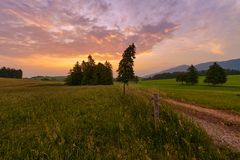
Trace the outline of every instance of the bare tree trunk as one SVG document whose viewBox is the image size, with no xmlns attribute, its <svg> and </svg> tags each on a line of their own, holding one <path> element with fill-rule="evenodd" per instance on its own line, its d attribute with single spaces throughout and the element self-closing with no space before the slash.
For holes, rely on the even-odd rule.
<svg viewBox="0 0 240 160">
<path fill-rule="evenodd" d="M 125 82 L 123 85 L 123 93 L 125 96 Z"/>
</svg>

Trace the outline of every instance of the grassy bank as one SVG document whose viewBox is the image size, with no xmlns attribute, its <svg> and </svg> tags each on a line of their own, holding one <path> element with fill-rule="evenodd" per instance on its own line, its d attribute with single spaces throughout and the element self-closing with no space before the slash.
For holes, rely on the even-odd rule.
<svg viewBox="0 0 240 160">
<path fill-rule="evenodd" d="M 236 76 L 228 76 L 228 81 L 226 84 L 217 86 L 213 86 L 203 83 L 204 77 L 200 77 L 199 84 L 193 86 L 187 85 L 182 85 L 179 83 L 177 83 L 175 79 L 160 80 L 142 81 L 136 85 L 138 87 L 148 89 L 155 89 L 162 93 L 163 95 L 180 100 L 189 102 L 220 109 L 232 110 L 235 111 L 240 112 L 240 76 L 238 75 Z"/>
<path fill-rule="evenodd" d="M 154 131 L 152 112 L 152 105 L 149 97 L 143 96 L 137 93 L 129 93 L 124 97 L 121 92 L 119 86 L 70 87 L 61 85 L 61 83 L 44 82 L 24 80 L 16 80 L 0 79 L 0 159 L 102 159 L 149 159 L 153 158 L 170 159 L 226 159 L 229 155 L 220 151 L 213 146 L 205 133 L 191 122 L 179 117 L 165 106 L 161 106 L 160 117 L 160 130 Z"/>
</svg>

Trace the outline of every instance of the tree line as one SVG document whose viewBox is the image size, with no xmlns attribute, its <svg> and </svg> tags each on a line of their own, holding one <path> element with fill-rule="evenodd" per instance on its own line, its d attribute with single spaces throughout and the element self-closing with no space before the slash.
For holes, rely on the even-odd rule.
<svg viewBox="0 0 240 160">
<path fill-rule="evenodd" d="M 0 69 L 0 77 L 7 78 L 13 78 L 22 79 L 23 73 L 21 69 L 16 69 L 3 67 L 1 68 Z"/>
<path fill-rule="evenodd" d="M 152 80 L 167 79 L 171 79 L 175 78 L 180 74 L 181 74 L 185 72 L 174 72 L 170 73 L 169 72 L 165 73 L 160 73 L 147 78 L 144 78 L 144 80 Z M 227 76 L 228 75 L 240 75 L 240 70 L 234 70 L 228 69 L 224 69 Z M 207 72 L 207 70 L 201 70 L 203 71 L 198 71 L 198 75 L 201 76 L 206 76 Z"/>
<path fill-rule="evenodd" d="M 207 69 L 206 74 L 204 82 L 207 83 L 215 85 L 219 84 L 223 84 L 226 83 L 227 79 L 227 76 L 225 70 L 219 65 L 215 62 L 214 64 L 210 66 L 208 70 Z M 198 83 L 198 78 L 199 74 L 196 68 L 192 65 L 191 65 L 186 72 L 179 73 L 176 77 L 176 81 L 179 82 L 193 85 L 197 83 Z"/>
<path fill-rule="evenodd" d="M 76 63 L 72 69 L 70 71 L 65 81 L 67 85 L 109 85 L 113 84 L 113 78 L 112 65 L 108 62 L 106 61 L 104 64 L 100 63 L 96 64 L 94 59 L 93 59 L 91 55 L 88 56 L 88 62 L 82 61 L 81 65 L 79 62 L 76 62 Z"/>
</svg>

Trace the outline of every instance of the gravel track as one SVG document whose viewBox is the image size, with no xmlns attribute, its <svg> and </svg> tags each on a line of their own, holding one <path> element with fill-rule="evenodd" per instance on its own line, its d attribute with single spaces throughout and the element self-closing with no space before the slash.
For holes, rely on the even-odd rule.
<svg viewBox="0 0 240 160">
<path fill-rule="evenodd" d="M 182 113 L 197 123 L 203 128 L 205 129 L 208 134 L 214 141 L 217 145 L 225 145 L 234 150 L 239 151 L 240 151 L 240 116 L 239 114 L 227 111 L 218 110 L 206 108 L 196 105 L 186 103 L 177 101 L 172 99 L 166 99 L 162 98 L 162 102 L 163 101 L 169 104 L 178 112 Z"/>
</svg>

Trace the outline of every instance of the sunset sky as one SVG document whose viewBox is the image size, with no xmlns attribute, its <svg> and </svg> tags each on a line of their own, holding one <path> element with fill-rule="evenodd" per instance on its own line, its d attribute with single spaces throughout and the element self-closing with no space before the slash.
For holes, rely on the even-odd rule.
<svg viewBox="0 0 240 160">
<path fill-rule="evenodd" d="M 237 58 L 240 58 L 240 0 L 0 0 L 0 66 L 4 66 L 23 69 L 25 77 L 40 75 L 66 75 L 75 62 L 85 60 L 90 53 L 97 62 L 108 60 L 113 64 L 114 70 L 116 70 L 123 51 L 130 44 L 134 42 L 137 48 L 137 54 L 135 64 L 136 74 L 140 76 L 156 72 L 172 67 L 183 64 L 196 64 L 201 62 L 225 60 Z"/>
</svg>

